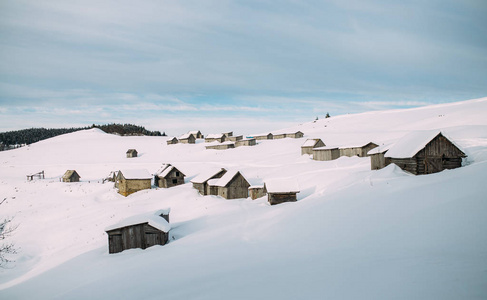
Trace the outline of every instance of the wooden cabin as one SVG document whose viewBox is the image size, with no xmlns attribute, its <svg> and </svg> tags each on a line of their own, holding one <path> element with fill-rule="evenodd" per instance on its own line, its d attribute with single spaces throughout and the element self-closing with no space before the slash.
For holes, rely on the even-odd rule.
<svg viewBox="0 0 487 300">
<path fill-rule="evenodd" d="M 119 192 L 122 196 L 127 196 L 138 191 L 151 188 L 151 182 L 152 176 L 147 170 L 143 169 L 133 169 L 129 170 L 119 170 L 117 178 L 116 186 L 118 186 Z"/>
<path fill-rule="evenodd" d="M 222 133 L 226 138 L 231 137 L 233 136 L 233 132 L 231 130 L 230 132 L 226 132 Z"/>
<path fill-rule="evenodd" d="M 266 185 L 265 184 L 263 185 L 253 185 L 249 187 L 249 195 L 252 200 L 254 200 L 265 196 L 266 195 L 267 195 Z"/>
<path fill-rule="evenodd" d="M 179 142 L 177 138 L 175 137 L 172 138 L 168 140 L 167 141 L 167 145 L 171 145 L 176 144 Z"/>
<path fill-rule="evenodd" d="M 285 202 L 293 202 L 297 201 L 297 195 L 300 191 L 297 182 L 294 180 L 269 180 L 265 182 L 266 187 L 268 196 L 268 202 L 272 205 L 279 204 Z"/>
<path fill-rule="evenodd" d="M 214 143 L 210 145 L 204 147 L 207 149 L 224 150 L 228 149 L 235 148 L 235 144 L 234 142 L 226 141 L 228 142 L 218 143 Z"/>
<path fill-rule="evenodd" d="M 394 163 L 402 169 L 416 175 L 437 173 L 446 169 L 454 169 L 462 166 L 462 158 L 466 157 L 465 153 L 457 146 L 440 132 L 436 131 L 423 131 L 413 132 L 403 137 L 388 150 L 384 156 L 388 163 Z"/>
<path fill-rule="evenodd" d="M 130 158 L 137 157 L 138 153 L 136 150 L 137 149 L 130 149 L 128 150 L 127 150 L 126 154 L 127 158 Z"/>
<path fill-rule="evenodd" d="M 340 156 L 340 152 L 339 148 L 335 147 L 318 147 L 320 148 L 316 148 L 312 149 L 313 160 L 322 161 L 328 161 L 338 159 Z"/>
<path fill-rule="evenodd" d="M 74 170 L 67 170 L 63 176 L 62 177 L 62 182 L 79 182 L 80 178 L 80 175 Z"/>
<path fill-rule="evenodd" d="M 208 182 L 208 194 L 213 195 L 217 192 L 217 195 L 222 197 L 226 199 L 248 198 L 248 189 L 250 185 L 243 175 L 238 171 L 229 171 L 224 174 L 220 179 L 213 179 Z"/>
<path fill-rule="evenodd" d="M 235 147 L 246 146 L 255 146 L 257 143 L 255 138 L 247 138 L 245 139 L 240 140 L 236 142 L 235 143 Z"/>
<path fill-rule="evenodd" d="M 252 136 L 257 140 L 272 140 L 274 136 L 273 135 L 272 133 L 267 133 L 269 134 L 258 135 Z"/>
<path fill-rule="evenodd" d="M 281 139 L 286 138 L 286 133 L 277 133 L 279 134 L 274 134 L 273 137 L 273 139 Z"/>
<path fill-rule="evenodd" d="M 206 142 L 216 142 L 214 141 L 221 143 L 225 142 L 226 138 L 227 137 L 223 134 L 210 134 L 206 136 L 205 141 Z"/>
<path fill-rule="evenodd" d="M 239 141 L 243 139 L 243 136 L 241 135 L 237 136 L 230 136 L 226 137 L 226 140 L 232 141 L 234 142 Z"/>
<path fill-rule="evenodd" d="M 202 135 L 201 131 L 197 130 L 198 131 L 190 131 L 189 134 L 193 134 L 193 135 L 196 139 L 200 139 L 204 138 L 203 133 Z"/>
<path fill-rule="evenodd" d="M 287 132 L 285 137 L 290 138 L 302 138 L 304 135 L 304 133 L 300 131 L 296 131 L 298 132 L 288 133 Z"/>
<path fill-rule="evenodd" d="M 108 248 L 110 254 L 121 252 L 128 249 L 139 248 L 144 249 L 156 245 L 165 245 L 169 239 L 169 232 L 171 228 L 169 221 L 169 212 L 165 216 L 163 211 L 163 213 L 159 215 L 145 215 L 135 216 L 122 221 L 114 225 L 108 227 L 104 230 L 108 235 Z"/>
<path fill-rule="evenodd" d="M 196 139 L 194 135 L 189 133 L 188 133 L 179 137 L 179 143 L 188 144 L 195 144 Z"/>
<path fill-rule="evenodd" d="M 208 188 L 208 181 L 212 179 L 221 178 L 227 171 L 226 169 L 222 168 L 218 169 L 214 169 L 206 171 L 197 176 L 191 180 L 192 185 L 193 183 L 193 188 L 197 189 L 200 195 L 208 195 L 207 186 Z"/>
<path fill-rule="evenodd" d="M 369 143 L 359 146 L 346 147 L 340 148 L 340 156 L 346 156 L 351 157 L 355 156 L 362 157 L 366 157 L 368 152 L 374 148 L 376 148 L 378 145 L 374 143 L 370 142 Z"/>
<path fill-rule="evenodd" d="M 184 184 L 185 174 L 175 167 L 170 164 L 164 164 L 154 175 L 154 185 L 161 188 L 168 188 L 179 185 Z"/>
<path fill-rule="evenodd" d="M 371 150 L 366 154 L 370 157 L 371 163 L 371 170 L 376 170 L 381 169 L 390 164 L 389 158 L 385 159 L 385 154 L 389 149 L 392 145 L 387 145 L 385 146 L 379 146 Z"/>
<path fill-rule="evenodd" d="M 307 139 L 303 145 L 301 147 L 301 155 L 307 154 L 312 155 L 313 153 L 313 148 L 325 147 L 326 146 L 321 139 L 317 138 L 318 139 Z"/>
</svg>

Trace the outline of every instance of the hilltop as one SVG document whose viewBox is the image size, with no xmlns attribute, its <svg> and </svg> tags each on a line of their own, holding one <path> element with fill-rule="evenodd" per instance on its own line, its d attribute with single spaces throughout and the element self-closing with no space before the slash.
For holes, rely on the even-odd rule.
<svg viewBox="0 0 487 300">
<path fill-rule="evenodd" d="M 487 209 L 485 177 L 487 173 L 487 97 L 451 104 L 338 116 L 298 125 L 283 130 L 304 132 L 304 139 L 260 140 L 257 146 L 223 150 L 205 150 L 204 143 L 167 145 L 167 136 L 120 136 L 107 134 L 95 128 L 57 136 L 17 149 L 0 153 L 0 195 L 8 200 L 1 206 L 0 217 L 13 216 L 18 226 L 11 240 L 21 249 L 10 269 L 0 269 L 0 299 L 84 299 L 88 298 L 169 299 L 325 299 L 433 299 L 487 298 Z M 469 155 L 461 168 L 429 175 L 413 176 L 392 165 L 377 171 L 370 171 L 370 158 L 342 157 L 333 161 L 314 161 L 299 151 L 306 138 L 320 138 L 329 146 L 353 145 L 371 141 L 381 145 L 397 141 L 409 131 L 439 129 Z M 213 196 L 200 196 L 188 181 L 212 166 L 240 170 L 253 185 L 277 178 L 297 180 L 300 190 L 297 202 L 269 206 L 265 198 L 228 200 Z M 127 217 L 158 210 L 170 206 L 172 227 L 169 245 L 135 249 L 109 255 L 104 229 Z M 168 189 L 146 190 L 124 197 L 117 193 L 112 184 L 101 182 L 112 170 L 142 168 L 154 173 L 163 163 L 171 163 L 187 175 L 186 184 Z M 81 176 L 81 183 L 59 183 L 59 177 L 68 169 L 75 169 Z M 27 182 L 25 174 L 45 170 L 46 179 Z M 127 160 L 124 152 L 131 147 L 137 149 L 139 157 Z"/>
</svg>

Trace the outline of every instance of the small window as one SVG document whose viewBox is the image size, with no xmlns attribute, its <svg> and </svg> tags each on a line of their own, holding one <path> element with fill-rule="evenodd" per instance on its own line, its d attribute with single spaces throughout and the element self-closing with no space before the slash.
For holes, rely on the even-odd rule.
<svg viewBox="0 0 487 300">
<path fill-rule="evenodd" d="M 173 179 L 172 182 L 173 184 L 177 184 L 177 179 Z"/>
<path fill-rule="evenodd" d="M 179 177 L 180 175 L 180 173 L 178 172 L 176 172 L 176 177 Z"/>
</svg>

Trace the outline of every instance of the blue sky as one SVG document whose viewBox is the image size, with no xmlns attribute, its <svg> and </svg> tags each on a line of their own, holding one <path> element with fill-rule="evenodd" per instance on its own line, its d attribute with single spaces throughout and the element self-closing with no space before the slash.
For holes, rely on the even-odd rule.
<svg viewBox="0 0 487 300">
<path fill-rule="evenodd" d="M 47 127 L 77 126 L 95 123 L 128 122 L 144 125 L 150 129 L 179 134 L 191 129 L 202 129 L 206 131 L 267 131 L 323 117 L 328 112 L 334 115 L 381 109 L 403 108 L 487 97 L 487 1 L 201 1 L 46 1 L 2 0 L 0 7 L 0 131 L 42 126 Z"/>
</svg>

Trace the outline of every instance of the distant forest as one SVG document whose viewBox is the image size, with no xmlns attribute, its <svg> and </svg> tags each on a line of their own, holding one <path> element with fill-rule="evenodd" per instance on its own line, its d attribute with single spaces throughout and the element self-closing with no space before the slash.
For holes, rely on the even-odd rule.
<svg viewBox="0 0 487 300">
<path fill-rule="evenodd" d="M 141 126 L 130 124 L 117 124 L 97 125 L 93 124 L 91 127 L 73 128 L 45 129 L 47 128 L 33 128 L 14 131 L 4 132 L 0 133 L 0 151 L 15 148 L 25 144 L 30 144 L 59 135 L 92 128 L 98 128 L 107 133 L 117 134 L 122 136 L 129 135 L 163 136 L 165 136 L 165 132 L 162 135 L 160 131 L 150 131 Z"/>
</svg>

